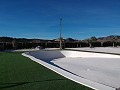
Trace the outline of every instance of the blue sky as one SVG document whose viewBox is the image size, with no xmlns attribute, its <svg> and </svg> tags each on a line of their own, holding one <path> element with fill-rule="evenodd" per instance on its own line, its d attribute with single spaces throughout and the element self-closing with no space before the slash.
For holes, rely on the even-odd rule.
<svg viewBox="0 0 120 90">
<path fill-rule="evenodd" d="M 33 38 L 52 39 L 57 38 L 59 37 L 59 33 L 60 27 L 59 28 L 60 21 L 60 17 L 62 17 L 62 29 L 63 37 L 66 38 L 71 37 L 77 39 L 83 39 L 88 38 L 92 36 L 101 37 L 101 36 L 116 35 L 120 35 L 120 0 L 0 0 L 0 36 L 5 36 L 23 38 Z"/>
</svg>

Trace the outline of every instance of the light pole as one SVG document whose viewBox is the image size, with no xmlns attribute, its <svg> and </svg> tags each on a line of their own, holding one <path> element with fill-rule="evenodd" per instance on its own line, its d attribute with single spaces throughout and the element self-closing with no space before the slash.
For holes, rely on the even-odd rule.
<svg viewBox="0 0 120 90">
<path fill-rule="evenodd" d="M 62 49 L 62 18 L 60 18 L 60 49 Z"/>
</svg>

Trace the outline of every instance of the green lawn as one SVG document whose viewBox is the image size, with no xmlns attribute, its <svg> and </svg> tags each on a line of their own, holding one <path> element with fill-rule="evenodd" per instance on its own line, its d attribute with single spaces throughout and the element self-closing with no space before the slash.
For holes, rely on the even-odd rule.
<svg viewBox="0 0 120 90">
<path fill-rule="evenodd" d="M 11 53 L 1 52 L 0 55 L 0 90 L 93 90 L 89 88 L 82 85 L 76 83 L 61 76 L 54 72 L 31 60 L 27 58 L 22 56 L 21 53 Z"/>
</svg>

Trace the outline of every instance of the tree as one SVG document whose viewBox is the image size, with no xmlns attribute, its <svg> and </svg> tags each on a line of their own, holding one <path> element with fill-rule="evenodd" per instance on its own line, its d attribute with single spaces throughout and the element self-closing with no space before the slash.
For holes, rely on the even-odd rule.
<svg viewBox="0 0 120 90">
<path fill-rule="evenodd" d="M 17 49 L 17 43 L 16 39 L 13 39 L 12 43 L 13 49 Z"/>
<path fill-rule="evenodd" d="M 90 38 L 85 40 L 88 44 L 89 42 L 89 47 L 92 48 L 92 46 L 93 48 L 92 43 L 97 41 L 97 38 L 94 36 Z"/>
<path fill-rule="evenodd" d="M 115 43 L 116 44 L 118 39 L 117 36 L 111 36 L 110 41 L 112 42 L 113 46 L 114 47 L 115 47 Z"/>
<path fill-rule="evenodd" d="M 94 36 L 89 39 L 93 42 L 97 41 L 97 38 Z"/>
</svg>

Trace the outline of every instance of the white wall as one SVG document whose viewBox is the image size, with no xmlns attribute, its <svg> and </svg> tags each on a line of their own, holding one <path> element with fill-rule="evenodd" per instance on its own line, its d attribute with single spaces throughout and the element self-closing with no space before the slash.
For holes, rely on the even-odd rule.
<svg viewBox="0 0 120 90">
<path fill-rule="evenodd" d="M 87 52 L 73 51 L 61 51 L 61 53 L 67 57 L 86 57 L 91 58 L 89 57 L 93 58 L 95 57 L 102 58 L 120 58 L 120 55 L 115 55 L 109 54 L 97 53 Z"/>
<path fill-rule="evenodd" d="M 73 51 L 64 50 L 60 51 L 58 50 L 52 51 L 53 50 L 49 51 L 39 51 L 29 52 L 29 56 L 30 55 L 42 60 L 47 60 L 45 61 L 49 60 L 48 61 L 59 58 L 70 57 L 75 57 L 90 58 L 97 58 L 95 57 L 100 58 L 120 58 L 120 55 L 105 54 L 101 53 L 95 53 L 87 52 Z"/>
</svg>

